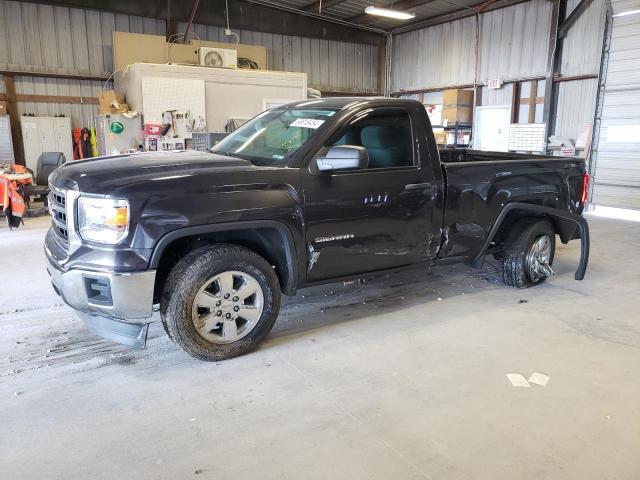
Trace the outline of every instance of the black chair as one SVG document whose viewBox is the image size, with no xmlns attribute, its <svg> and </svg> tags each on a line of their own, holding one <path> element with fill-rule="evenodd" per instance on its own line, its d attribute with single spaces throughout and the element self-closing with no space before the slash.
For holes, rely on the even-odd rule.
<svg viewBox="0 0 640 480">
<path fill-rule="evenodd" d="M 49 193 L 48 180 L 49 175 L 57 168 L 65 163 L 66 159 L 63 153 L 59 152 L 44 152 L 38 157 L 37 171 L 34 177 L 35 185 L 31 185 L 25 188 L 25 199 L 29 204 L 28 200 L 31 196 L 43 198 L 41 199 L 46 207 L 48 204 L 47 197 Z M 33 177 L 33 172 L 29 170 L 32 175 Z"/>
</svg>

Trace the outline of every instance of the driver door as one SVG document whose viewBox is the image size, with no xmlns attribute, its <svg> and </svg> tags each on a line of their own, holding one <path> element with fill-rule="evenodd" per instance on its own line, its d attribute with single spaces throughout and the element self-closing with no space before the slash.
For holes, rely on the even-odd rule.
<svg viewBox="0 0 640 480">
<path fill-rule="evenodd" d="M 325 147 L 344 145 L 365 147 L 369 159 L 367 168 L 328 172 L 320 172 L 313 168 L 315 160 L 304 174 L 304 211 L 309 259 L 307 278 L 309 282 L 406 265 L 427 259 L 431 228 L 430 219 L 433 208 L 433 190 L 429 182 L 430 173 L 419 165 L 418 148 L 412 128 L 411 115 L 404 108 L 371 108 L 367 113 L 356 115 Z"/>
</svg>

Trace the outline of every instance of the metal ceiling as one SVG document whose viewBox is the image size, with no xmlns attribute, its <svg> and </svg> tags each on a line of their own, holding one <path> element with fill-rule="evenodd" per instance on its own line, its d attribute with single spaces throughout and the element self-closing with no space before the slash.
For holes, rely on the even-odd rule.
<svg viewBox="0 0 640 480">
<path fill-rule="evenodd" d="M 299 35 L 336 40 L 345 40 L 374 44 L 388 32 L 401 33 L 456 20 L 475 15 L 480 11 L 485 12 L 521 3 L 527 0 L 228 0 L 229 16 L 234 27 L 283 34 Z M 131 15 L 136 15 L 176 21 L 186 21 L 192 12 L 194 0 L 57 0 L 50 1 L 37 0 L 24 0 L 33 2 L 70 7 L 102 10 Z M 225 0 L 209 0 L 197 3 L 195 22 L 223 27 L 225 21 Z M 365 14 L 365 8 L 371 5 L 412 13 L 416 16 L 410 20 L 398 20 Z"/>
<path fill-rule="evenodd" d="M 479 11 L 489 11 L 523 2 L 524 0 L 382 0 L 268 0 L 273 4 L 319 15 L 329 20 L 334 19 L 351 23 L 358 26 L 368 27 L 395 33 L 410 31 L 415 29 L 447 22 L 474 15 Z M 415 14 L 415 18 L 408 20 L 398 20 L 365 14 L 365 8 L 371 5 L 398 10 Z"/>
</svg>

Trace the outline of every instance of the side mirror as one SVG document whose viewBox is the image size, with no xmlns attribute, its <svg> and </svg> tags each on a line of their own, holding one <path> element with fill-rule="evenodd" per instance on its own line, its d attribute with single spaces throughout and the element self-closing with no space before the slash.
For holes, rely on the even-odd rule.
<svg viewBox="0 0 640 480">
<path fill-rule="evenodd" d="M 325 155 L 316 159 L 316 164 L 320 172 L 329 172 L 338 170 L 357 169 L 367 169 L 369 160 L 367 151 L 364 147 L 348 145 L 332 146 Z"/>
</svg>

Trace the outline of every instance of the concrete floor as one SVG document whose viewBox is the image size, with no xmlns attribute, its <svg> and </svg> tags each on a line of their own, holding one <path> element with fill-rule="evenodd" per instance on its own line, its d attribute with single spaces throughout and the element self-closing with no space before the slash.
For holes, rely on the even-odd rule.
<svg viewBox="0 0 640 480">
<path fill-rule="evenodd" d="M 277 326 L 259 351 L 218 364 L 196 362 L 171 344 L 157 323 L 145 351 L 130 351 L 92 336 L 50 290 L 41 247 L 48 219 L 26 219 L 27 227 L 11 232 L 0 226 L 0 473 L 2 479 L 114 479 L 118 478 L 317 479 L 631 479 L 640 479 L 640 271 L 640 224 L 591 218 L 593 242 L 588 278 L 582 283 L 572 280 L 579 244 L 558 247 L 556 265 L 559 275 L 541 287 L 522 291 L 501 286 L 491 265 L 478 272 L 462 266 L 434 268 L 429 274 L 416 269 L 351 285 L 340 284 L 306 290 L 287 302 Z M 516 372 L 527 376 L 536 370 L 551 376 L 547 387 L 513 388 L 504 374 Z"/>
</svg>

